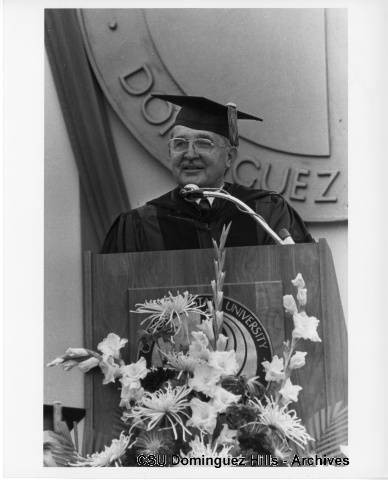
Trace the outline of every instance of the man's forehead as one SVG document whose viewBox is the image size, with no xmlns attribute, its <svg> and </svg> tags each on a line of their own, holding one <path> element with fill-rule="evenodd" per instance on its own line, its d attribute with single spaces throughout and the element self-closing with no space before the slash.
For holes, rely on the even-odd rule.
<svg viewBox="0 0 388 480">
<path fill-rule="evenodd" d="M 217 139 L 228 140 L 223 136 L 211 131 L 194 129 L 180 125 L 175 125 L 171 133 L 172 138 L 173 137 L 196 138 L 204 138 Z"/>
</svg>

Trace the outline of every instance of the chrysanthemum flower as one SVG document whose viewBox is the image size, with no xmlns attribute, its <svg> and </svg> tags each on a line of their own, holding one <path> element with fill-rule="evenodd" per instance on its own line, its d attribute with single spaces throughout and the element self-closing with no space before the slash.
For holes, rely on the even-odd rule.
<svg viewBox="0 0 388 480">
<path fill-rule="evenodd" d="M 183 456 L 190 458 L 203 458 L 201 457 L 209 458 L 213 458 L 213 459 L 217 457 L 222 458 L 227 458 L 231 449 L 234 447 L 232 446 L 221 445 L 216 442 L 212 445 L 209 443 L 205 443 L 202 434 L 201 437 L 197 436 L 189 444 L 191 448 L 187 455 L 181 454 Z"/>
<path fill-rule="evenodd" d="M 80 458 L 75 464 L 71 464 L 71 466 L 82 467 L 106 467 L 110 466 L 116 462 L 119 462 L 121 457 L 123 456 L 127 449 L 129 449 L 133 446 L 135 442 L 129 445 L 130 441 L 131 435 L 126 436 L 123 432 L 120 435 L 119 439 L 114 439 L 110 446 L 106 446 L 102 452 L 96 453 L 89 455 L 85 458 Z"/>
<path fill-rule="evenodd" d="M 168 366 L 173 369 L 180 371 L 193 372 L 196 367 L 204 363 L 204 361 L 199 358 L 194 357 L 190 355 L 185 354 L 181 352 L 172 352 L 166 353 L 162 352 L 166 358 Z"/>
<path fill-rule="evenodd" d="M 160 429 L 159 431 L 150 431 L 152 432 L 144 431 L 142 432 L 137 439 L 136 443 L 136 447 L 138 454 L 147 455 L 145 456 L 154 455 L 159 455 L 165 453 L 171 452 L 173 448 L 173 440 L 169 433 Z"/>
<path fill-rule="evenodd" d="M 190 418 L 186 410 L 189 405 L 187 397 L 191 390 L 187 385 L 172 387 L 169 382 L 166 388 L 152 393 L 148 392 L 144 393 L 142 398 L 138 405 L 134 406 L 130 411 L 123 413 L 123 420 L 133 420 L 132 428 L 141 423 L 145 423 L 149 432 L 164 420 L 173 431 L 175 440 L 178 438 L 177 429 L 179 426 L 182 430 L 183 441 L 187 432 L 190 436 L 190 432 L 185 426 L 185 419 Z"/>
<path fill-rule="evenodd" d="M 172 329 L 174 333 L 178 331 L 181 325 L 181 316 L 183 315 L 187 317 L 189 313 L 198 313 L 204 316 L 204 312 L 197 306 L 195 301 L 197 297 L 196 295 L 192 295 L 186 290 L 183 295 L 178 293 L 175 297 L 169 291 L 169 296 L 161 299 L 147 301 L 143 303 L 136 304 L 136 308 L 135 312 L 140 313 L 146 313 L 150 314 L 147 318 L 142 321 L 141 324 L 148 322 L 147 329 L 153 333 L 155 333 L 165 328 Z"/>
<path fill-rule="evenodd" d="M 251 422 L 251 425 L 258 424 L 271 426 L 277 429 L 285 436 L 302 448 L 306 445 L 308 441 L 313 440 L 311 436 L 307 432 L 301 421 L 297 416 L 295 410 L 288 410 L 286 406 L 280 406 L 271 398 L 266 397 L 266 402 L 265 406 L 259 399 L 250 400 L 250 404 L 256 408 L 259 414 L 259 420 L 256 422 Z"/>
</svg>

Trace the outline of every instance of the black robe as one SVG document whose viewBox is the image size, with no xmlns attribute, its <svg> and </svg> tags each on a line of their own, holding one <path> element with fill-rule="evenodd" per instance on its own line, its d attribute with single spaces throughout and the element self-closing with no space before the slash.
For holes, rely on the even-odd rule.
<svg viewBox="0 0 388 480">
<path fill-rule="evenodd" d="M 111 253 L 208 248 L 212 248 L 212 237 L 218 242 L 223 226 L 232 221 L 226 247 L 274 244 L 273 240 L 255 220 L 248 215 L 239 211 L 235 205 L 222 199 L 214 199 L 213 205 L 210 210 L 204 210 L 196 203 L 185 200 L 180 194 L 180 187 L 173 190 L 156 199 L 149 201 L 143 206 L 125 213 L 120 214 L 113 224 L 105 239 L 101 253 Z M 242 200 L 263 217 L 277 234 L 283 228 L 287 229 L 296 243 L 306 243 L 314 241 L 297 212 L 287 203 L 281 195 L 263 190 L 254 190 L 235 184 L 226 184 L 224 188 L 232 195 Z"/>
</svg>

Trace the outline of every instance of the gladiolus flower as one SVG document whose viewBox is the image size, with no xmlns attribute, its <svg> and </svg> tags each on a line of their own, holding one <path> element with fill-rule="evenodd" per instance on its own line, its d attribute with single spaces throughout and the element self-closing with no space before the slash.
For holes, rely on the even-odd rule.
<svg viewBox="0 0 388 480">
<path fill-rule="evenodd" d="M 111 356 L 116 359 L 120 359 L 120 349 L 124 347 L 128 341 L 127 339 L 122 339 L 117 335 L 113 333 L 109 333 L 107 337 L 105 338 L 98 344 L 97 349 L 107 356 Z"/>
<path fill-rule="evenodd" d="M 220 370 L 222 376 L 232 375 L 236 374 L 239 368 L 236 358 L 236 353 L 233 349 L 228 351 L 216 351 L 210 352 L 208 361 L 209 365 Z"/>
<path fill-rule="evenodd" d="M 298 288 L 297 296 L 297 300 L 298 300 L 300 306 L 305 306 L 307 302 L 307 289 L 303 288 Z"/>
<path fill-rule="evenodd" d="M 103 355 L 103 359 L 100 361 L 99 365 L 104 376 L 103 384 L 107 384 L 112 382 L 114 383 L 116 378 L 121 375 L 120 374 L 120 368 L 114 361 L 114 357 L 110 356 Z"/>
<path fill-rule="evenodd" d="M 295 287 L 300 288 L 305 288 L 305 283 L 303 278 L 301 274 L 302 273 L 298 273 L 295 279 L 291 280 L 292 283 Z"/>
<path fill-rule="evenodd" d="M 293 338 L 301 338 L 310 340 L 314 342 L 322 342 L 317 332 L 317 328 L 320 321 L 314 317 L 310 317 L 304 312 L 300 312 L 293 315 L 294 325 L 294 329 L 292 333 Z"/>
<path fill-rule="evenodd" d="M 194 370 L 194 376 L 189 381 L 189 386 L 194 390 L 202 392 L 208 396 L 212 396 L 216 388 L 216 385 L 220 378 L 221 373 L 218 369 L 211 366 L 207 364 L 197 366 Z"/>
<path fill-rule="evenodd" d="M 214 338 L 213 323 L 212 319 L 205 319 L 196 327 L 199 329 L 206 334 L 206 335 L 211 342 Z"/>
<path fill-rule="evenodd" d="M 303 367 L 305 364 L 305 357 L 307 354 L 307 352 L 296 351 L 290 360 L 289 367 L 292 369 L 297 369 Z"/>
<path fill-rule="evenodd" d="M 99 361 L 96 357 L 91 357 L 88 359 L 83 361 L 78 364 L 79 369 L 84 373 L 85 373 L 94 368 L 98 366 L 100 362 Z"/>
<path fill-rule="evenodd" d="M 299 393 L 302 389 L 302 387 L 295 385 L 292 384 L 289 378 L 288 378 L 285 383 L 283 387 L 279 391 L 279 392 L 287 402 L 297 402 L 298 400 L 298 395 Z"/>
<path fill-rule="evenodd" d="M 294 315 L 293 314 L 298 312 L 297 306 L 294 297 L 291 295 L 284 295 L 283 298 L 283 305 L 287 313 Z"/>
<path fill-rule="evenodd" d="M 215 408 L 211 404 L 207 402 L 203 402 L 197 398 L 192 398 L 190 402 L 190 406 L 192 411 L 192 417 L 187 421 L 187 425 L 190 425 L 194 427 L 212 434 L 216 426 L 217 420 L 217 412 Z"/>
<path fill-rule="evenodd" d="M 241 395 L 236 395 L 223 388 L 219 386 L 213 391 L 213 398 L 212 403 L 214 407 L 218 413 L 224 413 L 231 404 L 236 403 L 241 399 Z"/>
<path fill-rule="evenodd" d="M 265 361 L 261 362 L 264 368 L 266 373 L 265 380 L 268 381 L 280 381 L 285 378 L 284 367 L 284 362 L 283 358 L 280 358 L 275 354 L 271 362 Z"/>
</svg>

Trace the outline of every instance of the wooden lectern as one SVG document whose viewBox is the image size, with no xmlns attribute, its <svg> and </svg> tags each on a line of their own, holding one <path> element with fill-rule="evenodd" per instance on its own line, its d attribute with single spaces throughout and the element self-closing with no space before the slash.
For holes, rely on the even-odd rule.
<svg viewBox="0 0 388 480">
<path fill-rule="evenodd" d="M 281 355 L 283 341 L 290 336 L 293 326 L 292 318 L 284 314 L 282 295 L 297 293 L 290 281 L 300 272 L 305 280 L 308 291 L 307 313 L 320 319 L 318 331 L 322 344 L 301 340 L 297 350 L 308 351 L 306 366 L 294 372 L 293 382 L 303 387 L 295 407 L 306 426 L 325 420 L 334 410 L 347 405 L 347 334 L 331 252 L 325 239 L 315 244 L 301 244 L 284 246 L 236 247 L 227 249 L 225 269 L 226 273 L 224 295 L 238 306 L 255 314 L 270 337 L 272 353 Z M 85 347 L 95 350 L 98 344 L 110 331 L 130 340 L 123 356 L 126 362 L 134 361 L 139 353 L 138 334 L 141 316 L 131 312 L 137 303 L 162 297 L 171 291 L 174 295 L 178 289 L 182 294 L 187 289 L 190 293 L 205 295 L 210 293 L 210 281 L 214 278 L 212 249 L 202 250 L 187 250 L 99 255 L 86 252 L 84 263 L 84 277 Z M 120 433 L 119 393 L 116 385 L 102 385 L 102 376 L 98 372 L 86 375 L 85 396 L 86 420 L 84 445 L 86 454 L 99 449 Z M 245 330 L 255 323 L 246 321 Z"/>
</svg>

